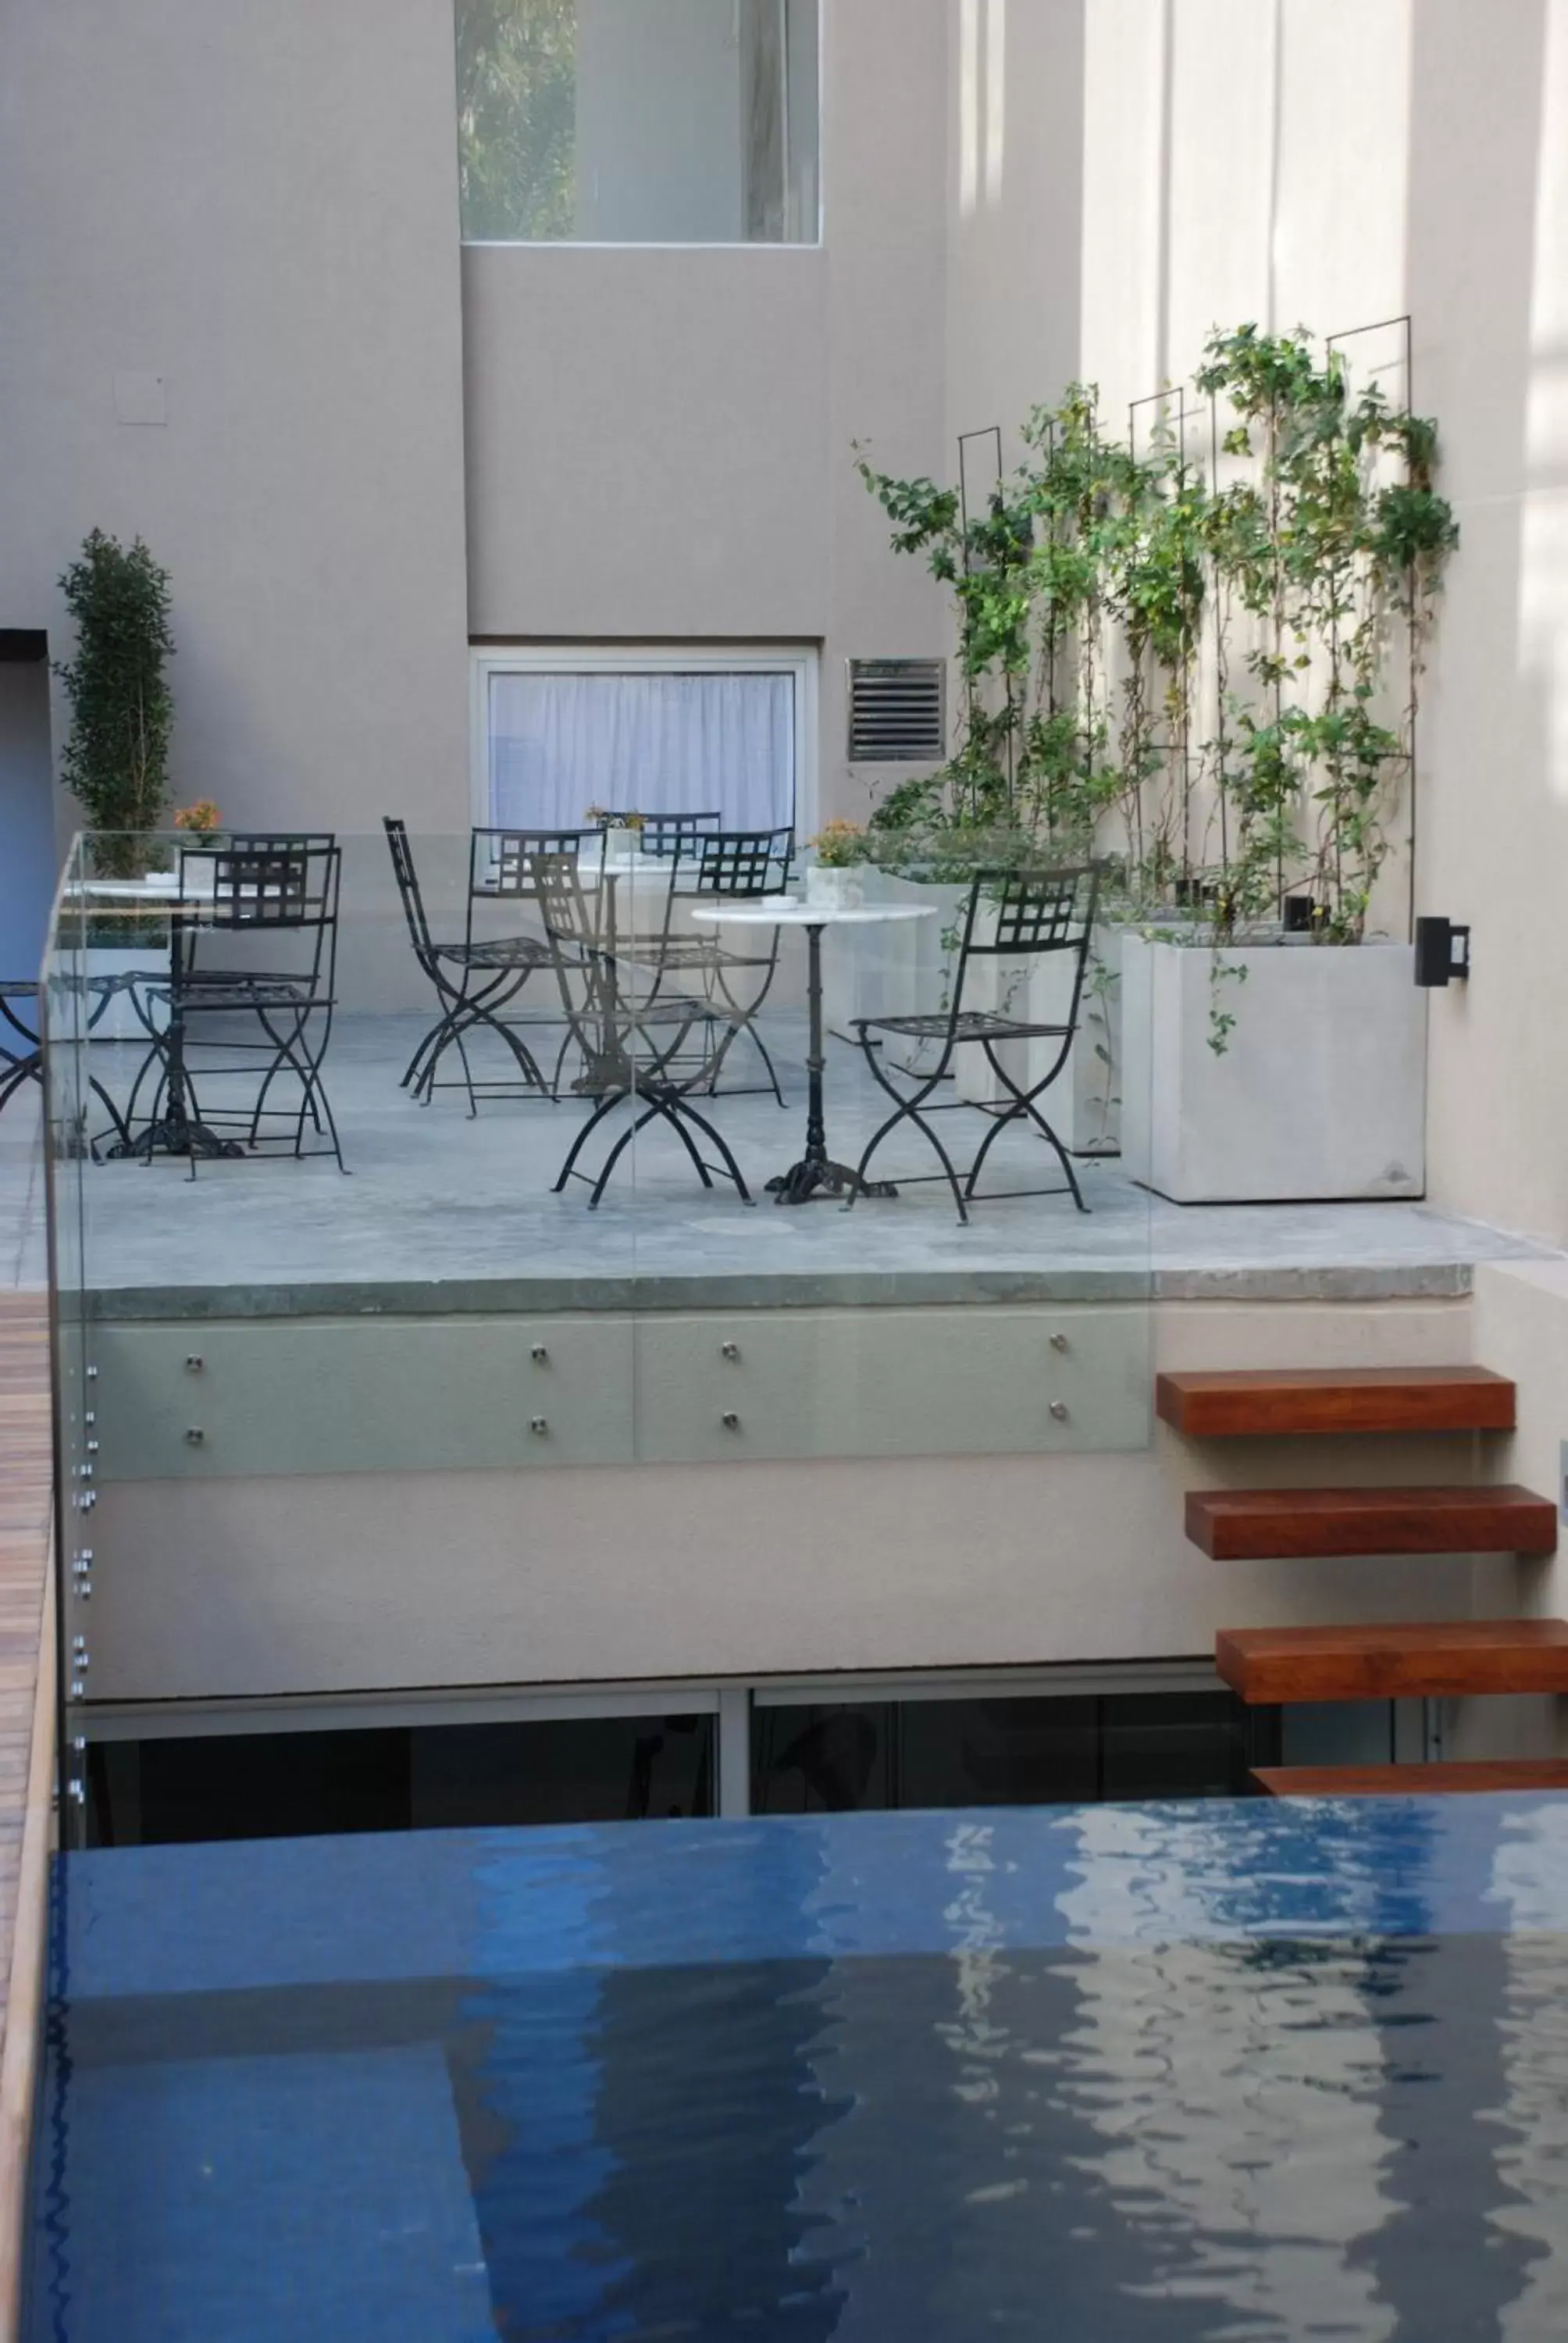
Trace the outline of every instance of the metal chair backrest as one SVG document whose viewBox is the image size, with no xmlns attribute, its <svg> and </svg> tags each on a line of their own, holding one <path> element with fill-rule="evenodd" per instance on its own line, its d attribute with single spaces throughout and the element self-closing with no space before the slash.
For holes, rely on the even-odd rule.
<svg viewBox="0 0 1568 2343">
<path fill-rule="evenodd" d="M 717 830 L 723 816 L 719 810 L 654 814 L 643 817 L 638 850 L 647 856 L 665 860 L 678 857 L 699 838 Z"/>
<path fill-rule="evenodd" d="M 713 895 L 754 900 L 779 893 L 787 884 L 794 852 L 794 832 L 787 828 L 773 830 L 721 832 L 698 837 L 680 859 L 672 890 L 680 895 Z"/>
<path fill-rule="evenodd" d="M 1101 866 L 1091 864 L 1055 870 L 1025 870 L 1000 869 L 977 873 L 971 888 L 950 1001 L 955 1031 L 963 1007 L 968 963 L 974 959 L 1002 959 L 1015 963 L 1056 953 L 1074 957 L 1070 1000 L 1061 1020 L 1069 1031 L 1076 1030 L 1101 881 Z"/>
<path fill-rule="evenodd" d="M 397 886 L 416 956 L 423 965 L 428 965 L 434 958 L 432 939 L 406 824 L 400 820 L 384 816 L 384 824 Z"/>
<path fill-rule="evenodd" d="M 226 841 L 221 846 L 183 849 L 180 865 L 180 907 L 189 937 L 186 953 L 186 972 L 196 977 L 196 939 L 205 936 L 274 936 L 285 932 L 303 933 L 313 939 L 306 966 L 297 971 L 315 985 L 319 980 L 325 952 L 335 964 L 341 858 L 340 849 L 323 832 L 281 838 L 276 834 Z"/>
<path fill-rule="evenodd" d="M 200 913 L 202 927 L 226 932 L 310 928 L 327 924 L 336 919 L 340 853 L 334 842 L 305 843 L 267 839 L 181 850 L 180 898 L 182 907 Z"/>
<path fill-rule="evenodd" d="M 978 872 L 971 889 L 963 934 L 963 950 L 968 956 L 1017 959 L 1051 951 L 1069 951 L 1086 949 L 1093 923 L 1101 875 L 1097 864 L 1067 869 L 1030 871 L 1001 870 Z M 982 910 L 995 914 L 982 919 Z"/>
<path fill-rule="evenodd" d="M 560 830 L 534 830 L 476 827 L 471 833 L 470 897 L 481 899 L 537 900 L 537 890 L 528 869 L 531 860 L 542 855 L 567 857 L 578 862 L 584 847 L 591 842 L 596 851 L 602 851 L 602 834 L 598 827 Z"/>
<path fill-rule="evenodd" d="M 542 851 L 524 857 L 525 877 L 532 898 L 538 904 L 568 1021 L 576 1033 L 581 1011 L 570 980 L 574 971 L 586 978 L 590 994 L 598 992 L 599 934 L 597 900 L 591 901 L 583 889 L 577 853 Z"/>
</svg>

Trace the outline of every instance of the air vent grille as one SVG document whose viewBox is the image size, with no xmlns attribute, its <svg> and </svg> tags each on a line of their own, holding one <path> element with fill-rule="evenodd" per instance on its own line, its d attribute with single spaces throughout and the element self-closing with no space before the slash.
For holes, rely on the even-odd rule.
<svg viewBox="0 0 1568 2343">
<path fill-rule="evenodd" d="M 849 661 L 849 759 L 851 763 L 878 762 L 916 763 L 940 760 L 944 755 L 944 661 L 933 658 Z"/>
</svg>

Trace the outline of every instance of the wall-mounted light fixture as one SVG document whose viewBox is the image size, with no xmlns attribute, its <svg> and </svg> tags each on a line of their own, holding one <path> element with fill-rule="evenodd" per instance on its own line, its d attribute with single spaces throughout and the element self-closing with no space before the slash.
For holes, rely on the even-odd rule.
<svg viewBox="0 0 1568 2343">
<path fill-rule="evenodd" d="M 1415 924 L 1415 984 L 1424 988 L 1442 988 L 1469 979 L 1471 960 L 1471 930 L 1469 925 L 1460 925 L 1440 916 L 1419 917 Z"/>
</svg>

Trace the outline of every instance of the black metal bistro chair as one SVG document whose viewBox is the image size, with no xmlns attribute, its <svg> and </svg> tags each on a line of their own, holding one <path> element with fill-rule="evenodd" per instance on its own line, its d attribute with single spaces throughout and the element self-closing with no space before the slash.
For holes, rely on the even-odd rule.
<svg viewBox="0 0 1568 2343">
<path fill-rule="evenodd" d="M 596 807 L 589 809 L 589 819 L 598 832 L 631 829 L 638 832 L 638 852 L 644 856 L 670 859 L 688 840 L 703 833 L 717 830 L 722 820 L 721 810 L 714 809 L 649 814 Z"/>
<path fill-rule="evenodd" d="M 40 1006 L 42 985 L 34 980 L 0 980 L 0 1114 L 31 1081 L 44 1087 L 45 1047 Z M 84 983 L 85 1014 L 74 1031 L 54 1035 L 56 1048 L 92 1040 L 113 999 L 144 980 L 129 974 L 106 977 L 88 976 Z M 119 1109 L 98 1076 L 89 1073 L 82 1086 L 83 1127 L 68 1142 L 84 1153 L 94 1151 L 96 1141 L 89 1138 L 85 1126 L 86 1096 L 90 1092 L 106 1111 L 116 1141 L 123 1143 L 129 1134 Z"/>
<path fill-rule="evenodd" d="M 939 1159 L 942 1171 L 898 1184 L 947 1178 L 961 1222 L 967 1222 L 970 1202 L 1070 1192 L 1079 1212 L 1088 1212 L 1069 1154 L 1037 1103 L 1066 1066 L 1077 1029 L 1101 877 L 1097 865 L 1037 872 L 1000 870 L 977 874 L 965 913 L 949 1008 L 940 1013 L 855 1021 L 853 1028 L 871 1073 L 896 1107 L 866 1145 L 845 1210 L 851 1209 L 863 1188 L 869 1167 L 883 1143 L 903 1122 L 914 1122 Z M 959 1171 L 929 1119 L 935 1112 L 975 1111 L 964 1101 L 930 1102 L 961 1045 L 980 1045 L 1006 1097 L 970 1165 Z M 988 959 L 1024 970 L 1050 955 L 1063 960 L 1068 1002 L 1058 1022 L 1014 1017 L 1005 1008 L 969 1010 L 964 1000 L 971 969 Z M 1006 1190 L 977 1198 L 977 1181 L 998 1138 L 1019 1122 L 1025 1122 L 1054 1150 L 1065 1176 L 1066 1187 Z M 888 1034 L 930 1043 L 938 1051 L 934 1065 L 902 1090 L 890 1078 L 874 1037 Z M 1037 1040 L 1057 1043 L 1045 1074 L 1022 1088 L 997 1054 L 1002 1045 Z"/>
<path fill-rule="evenodd" d="M 474 939 L 474 909 L 486 904 L 528 906 L 542 928 L 544 919 L 532 870 L 533 860 L 541 854 L 564 854 L 573 858 L 579 872 L 603 869 L 604 840 L 598 828 L 558 830 L 477 827 L 472 833 L 469 934 Z M 552 993 L 547 1005 L 532 1011 L 508 1011 L 504 1022 L 509 1033 L 520 1026 L 562 1031 L 562 1016 Z M 553 1071 L 542 1094 L 558 1101 L 573 1038 L 569 1026 L 562 1032 Z M 543 968 L 555 967 L 550 947 L 540 933 L 527 940 L 543 950 Z M 496 1093 L 504 1094 L 507 1085 L 498 1084 Z"/>
<path fill-rule="evenodd" d="M 758 929 L 755 945 L 726 944 L 720 932 L 682 932 L 676 924 L 682 905 L 759 902 L 785 891 L 796 846 L 792 829 L 780 830 L 691 834 L 676 853 L 658 933 L 634 938 L 624 954 L 652 973 L 648 997 L 658 999 L 671 978 L 700 988 L 721 1019 L 736 1019 L 762 1061 L 769 1090 L 781 1108 L 786 1103 L 774 1066 L 757 1023 L 775 980 L 779 959 L 780 930 Z M 730 1085 L 727 1095 L 749 1094 Z"/>
<path fill-rule="evenodd" d="M 571 1145 L 553 1190 L 560 1194 L 574 1177 L 590 1185 L 589 1209 L 597 1208 L 618 1161 L 639 1131 L 660 1120 L 678 1137 L 705 1188 L 713 1187 L 715 1172 L 732 1182 L 743 1202 L 752 1202 L 736 1160 L 719 1131 L 691 1104 L 691 1095 L 714 1078 L 742 1022 L 703 997 L 639 995 L 601 931 L 598 895 L 589 900 L 573 855 L 542 854 L 531 858 L 532 872 L 554 960 L 563 1014 L 583 1056 L 587 1070 L 578 1087 L 596 1097 L 595 1108 Z M 596 1175 L 577 1169 L 589 1140 L 620 1104 L 629 1099 L 645 1108 L 617 1138 Z M 718 1151 L 719 1162 L 707 1160 L 694 1132 Z M 692 1056 L 693 1036 L 703 1035 L 706 1044 Z"/>
<path fill-rule="evenodd" d="M 481 867 L 488 875 L 482 892 L 493 898 L 509 891 L 501 881 L 506 861 L 492 851 L 495 840 L 513 834 L 475 831 L 471 846 L 465 933 L 461 939 L 439 940 L 432 932 L 406 825 L 401 820 L 383 818 L 395 875 L 416 960 L 437 992 L 440 1013 L 419 1043 L 402 1077 L 402 1085 L 427 1105 L 437 1087 L 461 1087 L 467 1096 L 470 1116 L 477 1116 L 479 1095 L 518 1095 L 515 1082 L 475 1082 L 465 1042 L 480 1031 L 494 1034 L 512 1054 L 524 1093 L 554 1095 L 532 1054 L 515 1029 L 518 1021 L 501 1016 L 534 972 L 554 966 L 549 944 L 538 935 L 483 936 L 475 934 L 474 910 Z M 463 1071 L 462 1082 L 439 1083 L 437 1071 L 447 1051 L 456 1045 Z M 577 838 L 598 835 L 591 831 L 552 835 Z M 511 867 L 521 871 L 521 860 L 513 856 Z"/>
<path fill-rule="evenodd" d="M 134 1124 L 136 1097 L 148 1071 L 158 1068 L 152 1121 L 122 1151 L 148 1158 L 159 1152 L 188 1156 L 193 1178 L 197 1157 L 237 1157 L 280 1136 L 293 1157 L 327 1152 L 347 1170 L 321 1070 L 330 1040 L 334 1012 L 341 855 L 331 833 L 233 833 L 221 843 L 181 851 L 179 900 L 171 909 L 169 983 L 148 987 L 148 998 L 166 1003 L 168 1021 L 138 1076 L 126 1121 Z M 239 1109 L 211 1105 L 212 1084 L 232 1077 L 256 1079 L 256 1096 Z M 278 1107 L 267 1103 L 277 1082 L 297 1085 L 297 1099 Z M 207 1053 L 198 1068 L 208 1102 L 198 1101 L 192 1051 Z M 307 1149 L 307 1127 L 324 1144 Z M 281 1122 L 281 1135 L 263 1127 Z"/>
</svg>

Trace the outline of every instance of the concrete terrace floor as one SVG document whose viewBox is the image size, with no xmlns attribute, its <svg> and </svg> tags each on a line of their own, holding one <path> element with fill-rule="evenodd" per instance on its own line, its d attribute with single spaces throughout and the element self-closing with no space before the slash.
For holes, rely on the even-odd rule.
<svg viewBox="0 0 1568 2343">
<path fill-rule="evenodd" d="M 1064 1196 L 979 1204 L 968 1229 L 959 1226 L 945 1183 L 909 1188 L 896 1199 L 780 1209 L 761 1190 L 801 1152 L 804 1127 L 803 1025 L 784 1015 L 767 1032 L 790 1103 L 783 1112 L 768 1095 L 723 1096 L 705 1107 L 727 1136 L 759 1202 L 749 1210 L 726 1183 L 704 1192 L 674 1138 L 656 1129 L 624 1158 L 597 1213 L 578 1184 L 558 1197 L 550 1188 L 586 1107 L 521 1100 L 482 1101 L 477 1121 L 451 1090 L 420 1109 L 397 1085 L 421 1023 L 407 1018 L 345 1018 L 334 1037 L 327 1073 L 351 1177 L 326 1159 L 202 1162 L 193 1182 L 184 1161 L 62 1163 L 66 1231 L 83 1228 L 83 1283 L 114 1299 L 115 1314 L 219 1314 L 327 1310 L 432 1310 L 1155 1298 L 1310 1299 L 1432 1296 L 1464 1292 L 1476 1260 L 1539 1254 L 1538 1245 L 1408 1202 L 1179 1208 L 1138 1190 L 1111 1161 L 1081 1165 L 1088 1215 Z M 12 1285 L 44 1282 L 43 1168 L 35 1104 L 19 1098 L 0 1123 L 0 1246 Z M 851 1163 L 883 1112 L 880 1096 L 847 1045 L 829 1042 L 828 1121 L 830 1151 Z M 987 1164 L 996 1186 L 1032 1185 L 1055 1177 L 1054 1159 L 1032 1135 L 1008 1133 Z M 139 1055 L 123 1045 L 97 1044 L 92 1068 L 116 1099 L 126 1097 Z M 877 1161 L 888 1178 L 932 1168 L 919 1135 L 905 1129 Z M 944 1137 L 970 1153 L 987 1127 L 979 1111 L 944 1116 Z M 726 1080 L 752 1078 L 738 1048 Z M 209 1110 L 225 1103 L 216 1087 L 202 1087 Z"/>
</svg>

